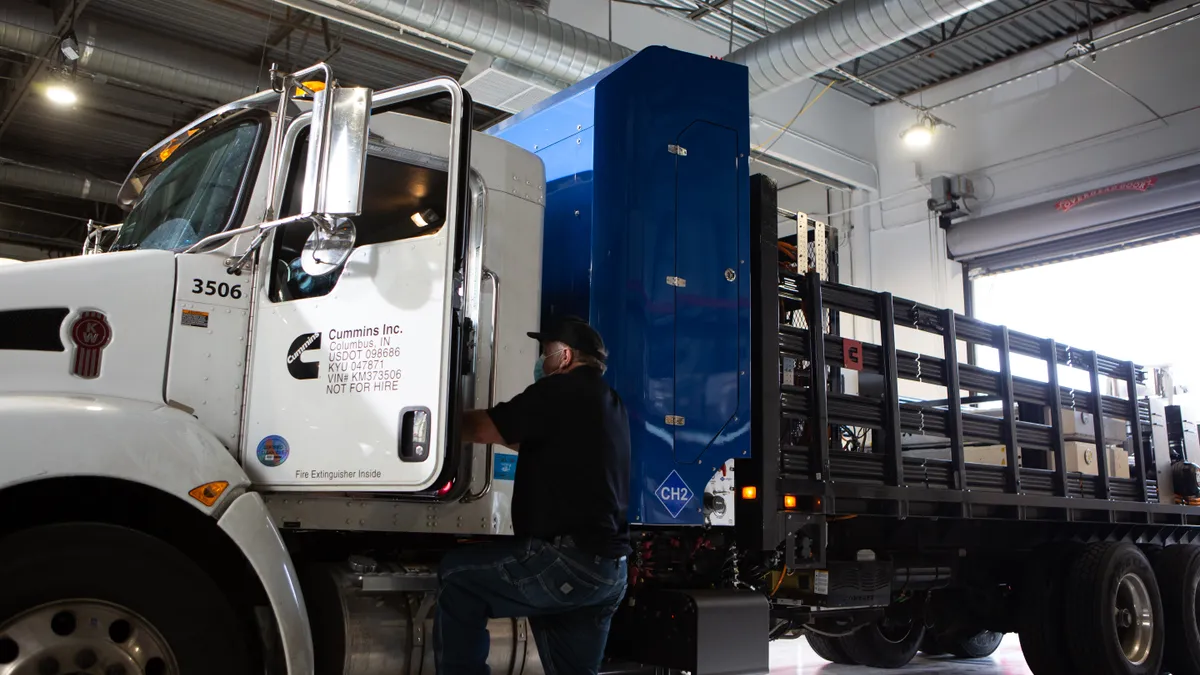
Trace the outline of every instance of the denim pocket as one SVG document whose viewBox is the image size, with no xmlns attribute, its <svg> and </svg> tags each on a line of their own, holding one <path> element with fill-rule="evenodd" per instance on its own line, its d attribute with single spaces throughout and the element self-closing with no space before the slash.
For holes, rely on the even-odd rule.
<svg viewBox="0 0 1200 675">
<path fill-rule="evenodd" d="M 607 592 L 608 588 L 587 575 L 581 574 L 560 555 L 538 578 L 541 589 L 553 603 L 566 607 L 577 607 L 592 604 L 597 596 Z"/>
</svg>

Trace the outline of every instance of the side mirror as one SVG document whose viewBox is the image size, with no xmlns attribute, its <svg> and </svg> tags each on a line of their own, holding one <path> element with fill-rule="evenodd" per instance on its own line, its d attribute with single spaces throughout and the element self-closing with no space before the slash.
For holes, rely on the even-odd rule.
<svg viewBox="0 0 1200 675">
<path fill-rule="evenodd" d="M 301 253 L 301 267 L 305 274 L 316 277 L 327 275 L 340 268 L 352 253 L 356 238 L 356 228 L 349 218 L 339 218 L 334 221 L 330 221 L 320 216 L 314 216 L 313 221 L 314 228 Z"/>
<path fill-rule="evenodd" d="M 309 134 L 307 161 L 300 215 L 311 216 L 348 217 L 361 213 L 372 93 L 368 88 L 332 86 L 315 93 L 313 98 L 312 121 Z"/>
</svg>

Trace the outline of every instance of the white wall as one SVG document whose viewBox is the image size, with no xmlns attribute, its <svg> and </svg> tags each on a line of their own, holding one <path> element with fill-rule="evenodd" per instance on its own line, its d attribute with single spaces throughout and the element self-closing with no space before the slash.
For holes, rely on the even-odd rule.
<svg viewBox="0 0 1200 675">
<path fill-rule="evenodd" d="M 927 224 L 928 179 L 946 173 L 966 174 L 974 178 L 981 201 L 975 212 L 986 215 L 1161 171 L 1197 163 L 1200 154 L 1200 22 L 1192 22 L 1105 52 L 1085 65 L 1141 99 L 1166 120 L 1162 122 L 1140 104 L 1076 66 L 1065 65 L 949 105 L 938 104 L 1052 63 L 1064 55 L 1071 42 L 1060 42 L 924 92 L 921 102 L 958 128 L 939 132 L 934 146 L 919 154 L 905 149 L 897 136 L 917 120 L 914 112 L 895 103 L 877 107 L 874 112 L 882 202 L 863 215 L 871 221 L 872 287 L 934 304 L 962 309 L 962 281 L 958 264 L 946 263 L 942 231 Z M 1148 18 L 1142 15 L 1097 32 L 1103 34 Z M 1183 5 L 1174 2 L 1154 12 L 1157 16 Z"/>
<path fill-rule="evenodd" d="M 769 143 L 768 155 L 831 177 L 848 184 L 874 189 L 878 187 L 875 131 L 873 111 L 870 106 L 834 90 L 823 92 L 825 85 L 813 80 L 807 80 L 781 91 L 751 101 L 751 148 L 761 148 Z M 818 99 L 784 131 L 787 124 L 804 106 L 806 101 L 819 95 Z"/>
</svg>

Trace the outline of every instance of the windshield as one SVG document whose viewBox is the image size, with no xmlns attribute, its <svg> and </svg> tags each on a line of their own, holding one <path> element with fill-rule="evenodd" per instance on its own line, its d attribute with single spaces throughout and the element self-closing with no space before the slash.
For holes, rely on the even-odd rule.
<svg viewBox="0 0 1200 675">
<path fill-rule="evenodd" d="M 254 153 L 259 129 L 258 121 L 247 121 L 214 134 L 186 147 L 148 183 L 141 198 L 126 216 L 115 246 L 115 250 L 148 249 L 172 250 L 184 248 L 224 229 L 234 211 L 245 171 Z"/>
</svg>

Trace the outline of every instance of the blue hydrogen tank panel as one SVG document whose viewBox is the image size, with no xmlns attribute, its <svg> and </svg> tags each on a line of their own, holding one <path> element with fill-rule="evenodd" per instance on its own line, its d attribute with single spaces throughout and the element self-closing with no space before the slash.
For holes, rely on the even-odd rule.
<svg viewBox="0 0 1200 675">
<path fill-rule="evenodd" d="M 610 350 L 608 378 L 629 409 L 633 448 L 630 522 L 651 525 L 702 525 L 704 488 L 727 460 L 750 456 L 750 381 L 749 185 L 748 181 L 749 115 L 747 70 L 740 65 L 652 46 L 493 128 L 488 132 L 538 154 L 545 164 L 547 184 L 543 253 L 542 321 L 567 314 L 585 317 L 600 331 Z"/>
</svg>

